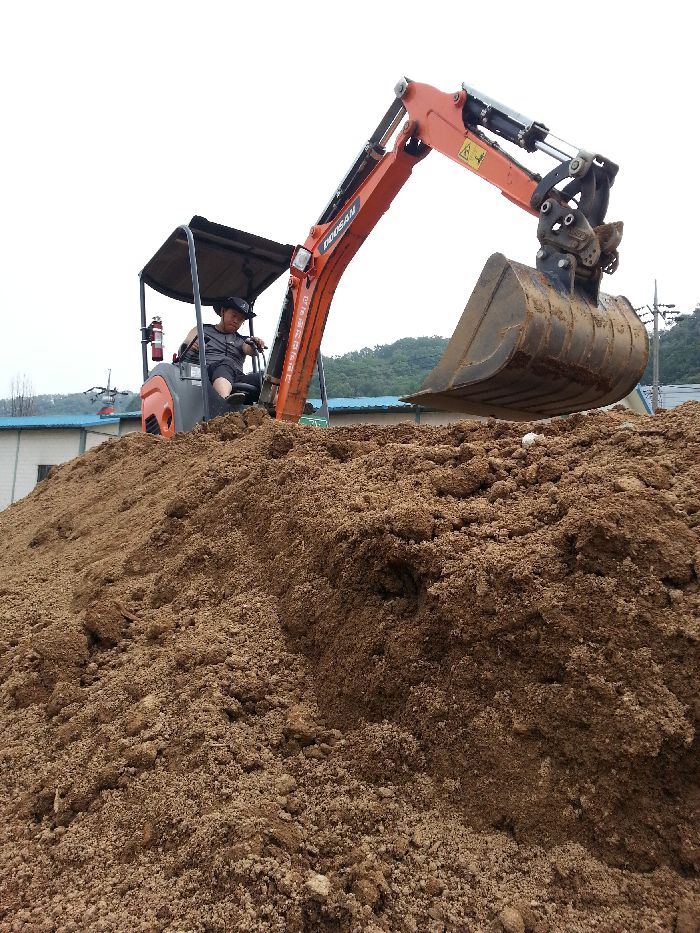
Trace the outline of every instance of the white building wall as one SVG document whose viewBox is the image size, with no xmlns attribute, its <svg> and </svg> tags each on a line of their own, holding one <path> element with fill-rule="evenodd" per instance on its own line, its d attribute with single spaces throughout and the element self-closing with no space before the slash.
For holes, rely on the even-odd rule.
<svg viewBox="0 0 700 933">
<path fill-rule="evenodd" d="M 450 424 L 466 420 L 486 420 L 482 417 L 453 411 L 421 411 L 418 415 L 414 410 L 408 409 L 384 412 L 380 411 L 365 410 L 355 411 L 336 410 L 330 409 L 329 426 L 337 427 L 361 424 L 387 425 L 407 422 L 434 426 Z M 637 414 L 646 415 L 647 411 L 636 389 L 617 404 L 629 409 Z"/>
<path fill-rule="evenodd" d="M 107 424 L 99 428 L 88 428 L 84 429 L 86 434 L 85 441 L 85 450 L 90 449 L 102 443 L 110 437 L 119 437 L 118 424 Z"/>
<path fill-rule="evenodd" d="M 44 429 L 0 430 L 0 511 L 27 494 L 36 486 L 39 465 L 59 465 L 80 454 L 81 434 L 85 430 L 85 450 L 94 447 L 117 434 L 118 423 L 102 425 L 99 430 L 74 428 L 48 428 Z"/>
<path fill-rule="evenodd" d="M 388 412 L 360 411 L 331 410 L 329 414 L 329 426 L 334 427 L 340 427 L 360 424 L 389 425 L 407 422 L 415 423 L 415 413 L 409 410 Z"/>
<path fill-rule="evenodd" d="M 141 419 L 125 419 L 119 422 L 119 432 L 120 436 L 127 434 L 138 432 L 141 432 Z"/>
<path fill-rule="evenodd" d="M 11 502 L 15 459 L 19 432 L 15 431 L 0 431 L 0 510 L 6 508 Z"/>
<path fill-rule="evenodd" d="M 368 410 L 364 411 L 355 411 L 331 410 L 329 421 L 331 427 L 337 427 L 361 424 L 390 425 L 407 422 L 412 424 L 429 425 L 443 425 L 466 420 L 480 420 L 475 416 L 471 416 L 456 412 L 431 412 L 421 411 L 419 417 L 410 409 L 403 410 L 380 412 Z"/>
</svg>

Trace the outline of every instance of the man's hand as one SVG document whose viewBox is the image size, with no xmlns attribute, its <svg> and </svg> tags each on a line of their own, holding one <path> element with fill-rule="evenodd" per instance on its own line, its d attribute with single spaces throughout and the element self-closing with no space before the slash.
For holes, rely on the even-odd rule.
<svg viewBox="0 0 700 933">
<path fill-rule="evenodd" d="M 246 338 L 246 343 L 257 348 L 258 350 L 262 350 L 267 349 L 267 346 L 262 338 L 255 336 Z"/>
</svg>

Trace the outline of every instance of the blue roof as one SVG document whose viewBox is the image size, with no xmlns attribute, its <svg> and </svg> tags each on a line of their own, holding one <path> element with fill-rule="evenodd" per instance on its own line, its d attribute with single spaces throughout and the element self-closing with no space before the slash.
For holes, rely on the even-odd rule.
<svg viewBox="0 0 700 933">
<path fill-rule="evenodd" d="M 394 409 L 412 409 L 416 407 L 411 403 L 401 402 L 398 396 L 386 396 L 384 397 L 331 398 L 328 399 L 328 406 L 330 411 L 337 411 L 341 410 L 350 411 L 368 410 L 383 411 Z M 322 403 L 320 399 L 308 399 L 308 402 L 316 408 L 320 408 Z"/>
<path fill-rule="evenodd" d="M 141 418 L 140 412 L 127 412 L 100 416 L 96 414 L 73 414 L 34 416 L 6 417 L 0 418 L 0 430 L 36 429 L 49 428 L 74 428 L 78 429 L 98 426 L 98 425 L 118 423 L 121 419 Z"/>
</svg>

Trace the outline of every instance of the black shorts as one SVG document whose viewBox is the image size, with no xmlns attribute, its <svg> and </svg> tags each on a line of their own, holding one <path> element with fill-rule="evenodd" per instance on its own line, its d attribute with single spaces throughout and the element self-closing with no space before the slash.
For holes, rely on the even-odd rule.
<svg viewBox="0 0 700 933">
<path fill-rule="evenodd" d="M 240 382 L 249 384 L 261 389 L 261 372 L 244 373 L 235 368 L 231 360 L 225 359 L 223 360 L 209 364 L 207 368 L 210 381 L 213 383 L 216 379 L 222 377 L 232 384 Z"/>
</svg>

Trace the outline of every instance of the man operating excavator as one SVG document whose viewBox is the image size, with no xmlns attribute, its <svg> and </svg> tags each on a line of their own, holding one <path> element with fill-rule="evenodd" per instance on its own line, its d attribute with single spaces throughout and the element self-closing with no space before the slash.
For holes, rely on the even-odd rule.
<svg viewBox="0 0 700 933">
<path fill-rule="evenodd" d="M 247 301 L 239 297 L 231 296 L 212 306 L 221 319 L 217 324 L 204 324 L 207 370 L 209 378 L 215 391 L 224 398 L 229 398 L 234 383 L 247 383 L 254 386 L 259 394 L 261 386 L 261 372 L 243 373 L 244 356 L 254 356 L 258 350 L 266 349 L 266 344 L 262 338 L 255 336 L 245 337 L 237 332 L 244 322 L 256 316 Z M 195 326 L 188 334 L 182 346 L 183 351 L 181 359 L 188 362 L 199 362 L 197 330 Z"/>
</svg>

